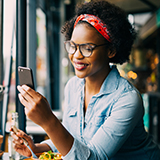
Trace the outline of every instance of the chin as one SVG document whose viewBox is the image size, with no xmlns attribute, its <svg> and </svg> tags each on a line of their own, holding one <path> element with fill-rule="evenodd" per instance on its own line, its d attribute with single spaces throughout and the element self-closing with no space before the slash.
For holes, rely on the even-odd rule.
<svg viewBox="0 0 160 160">
<path fill-rule="evenodd" d="M 75 71 L 75 75 L 79 78 L 85 78 L 86 76 L 87 75 L 76 73 Z"/>
<path fill-rule="evenodd" d="M 80 78 L 85 78 L 85 76 L 79 75 L 76 74 L 77 77 Z"/>
</svg>

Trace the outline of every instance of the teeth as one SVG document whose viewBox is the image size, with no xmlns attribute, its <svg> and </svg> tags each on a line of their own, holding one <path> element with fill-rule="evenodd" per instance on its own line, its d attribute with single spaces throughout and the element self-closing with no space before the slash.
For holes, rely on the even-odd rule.
<svg viewBox="0 0 160 160">
<path fill-rule="evenodd" d="M 86 66 L 86 64 L 76 64 L 77 68 L 78 67 Z"/>
</svg>

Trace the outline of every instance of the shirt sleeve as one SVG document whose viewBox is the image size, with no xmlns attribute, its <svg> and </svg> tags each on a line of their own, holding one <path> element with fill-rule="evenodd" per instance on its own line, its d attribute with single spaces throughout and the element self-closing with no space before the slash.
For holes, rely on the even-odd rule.
<svg viewBox="0 0 160 160">
<path fill-rule="evenodd" d="M 143 106 L 141 97 L 139 93 L 134 89 L 130 89 L 122 94 L 116 99 L 112 105 L 110 116 L 106 117 L 105 121 L 90 140 L 86 140 L 84 139 L 82 143 L 78 138 L 74 137 L 74 142 L 68 154 L 63 157 L 64 160 L 91 160 L 95 159 L 96 160 L 108 160 L 115 155 L 125 142 L 139 121 L 142 119 L 143 115 Z M 51 143 L 48 141 L 43 142 L 46 143 L 51 147 L 54 152 L 55 148 L 52 142 Z M 67 119 L 63 119 L 63 121 L 67 123 Z M 64 122 L 64 127 L 68 128 L 65 124 Z M 66 118 L 65 115 L 64 118 Z"/>
<path fill-rule="evenodd" d="M 133 90 L 123 94 L 115 103 L 113 107 L 110 115 L 103 124 L 93 137 L 92 142 L 99 146 L 100 150 L 105 150 L 106 154 L 110 157 L 114 156 L 116 152 L 120 149 L 132 132 L 138 123 L 142 120 L 144 112 L 141 96 L 134 90 Z"/>
<path fill-rule="evenodd" d="M 131 90 L 133 91 L 127 92 L 119 97 L 117 101 L 116 100 L 113 106 L 112 111 L 109 117 L 107 117 L 104 123 L 98 130 L 92 138 L 88 141 L 84 141 L 84 143 L 75 139 L 72 147 L 69 153 L 62 159 L 66 160 L 70 159 L 77 160 L 91 160 L 93 159 L 100 160 L 102 159 L 107 160 L 114 156 L 117 152 L 122 146 L 125 142 L 137 124 L 141 119 L 143 116 L 143 107 L 141 97 L 135 90 Z"/>
<path fill-rule="evenodd" d="M 74 139 L 74 141 L 73 145 L 71 149 L 66 156 L 62 157 L 63 159 L 64 160 L 83 160 L 81 159 L 85 160 L 89 160 L 87 159 L 90 158 L 94 159 L 96 157 L 92 154 L 94 153 L 85 145 L 81 142 L 76 139 Z"/>
<path fill-rule="evenodd" d="M 53 152 L 59 153 L 59 152 L 50 139 L 46 140 L 45 140 L 40 143 L 42 144 L 46 144 L 50 147 Z"/>
</svg>

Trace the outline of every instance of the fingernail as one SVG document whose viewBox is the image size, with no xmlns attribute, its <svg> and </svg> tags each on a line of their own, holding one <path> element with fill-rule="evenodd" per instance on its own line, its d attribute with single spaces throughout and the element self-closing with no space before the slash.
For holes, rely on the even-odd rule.
<svg viewBox="0 0 160 160">
<path fill-rule="evenodd" d="M 26 90 L 28 89 L 28 86 L 26 85 L 22 85 L 22 88 Z"/>
<path fill-rule="evenodd" d="M 14 134 L 11 136 L 16 140 L 18 140 L 18 137 Z"/>
<path fill-rule="evenodd" d="M 23 144 L 23 140 L 21 138 L 20 143 Z"/>
<path fill-rule="evenodd" d="M 20 89 L 20 85 L 19 86 L 18 84 L 17 89 Z"/>
</svg>

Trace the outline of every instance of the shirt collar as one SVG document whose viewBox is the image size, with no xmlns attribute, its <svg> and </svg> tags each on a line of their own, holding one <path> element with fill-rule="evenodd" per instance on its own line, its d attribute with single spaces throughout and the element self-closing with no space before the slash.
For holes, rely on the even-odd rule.
<svg viewBox="0 0 160 160">
<path fill-rule="evenodd" d="M 99 95 L 103 94 L 107 94 L 115 91 L 116 90 L 117 90 L 119 82 L 120 75 L 115 65 L 111 66 L 109 67 L 111 67 L 111 71 L 110 72 L 104 81 L 102 85 L 99 93 L 97 94 Z"/>
<path fill-rule="evenodd" d="M 96 95 L 99 96 L 103 94 L 108 94 L 115 91 L 116 90 L 117 90 L 119 82 L 120 75 L 118 71 L 116 66 L 115 65 L 111 65 L 113 66 L 109 66 L 111 67 L 111 71 L 110 72 L 104 81 L 101 87 L 100 92 Z M 85 79 L 80 79 L 80 84 L 78 88 L 78 90 L 80 90 L 84 89 L 85 81 Z"/>
</svg>

